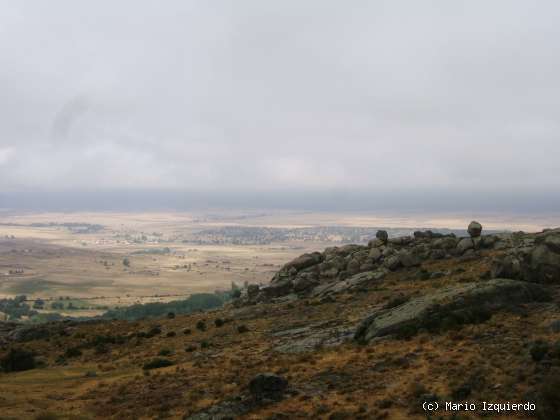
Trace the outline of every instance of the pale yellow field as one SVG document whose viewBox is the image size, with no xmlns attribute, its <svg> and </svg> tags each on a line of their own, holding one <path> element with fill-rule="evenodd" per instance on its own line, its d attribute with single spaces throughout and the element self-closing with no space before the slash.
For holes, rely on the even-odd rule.
<svg viewBox="0 0 560 420">
<path fill-rule="evenodd" d="M 322 243 L 286 243 L 259 245 L 223 245 L 183 243 L 182 239 L 192 231 L 219 225 L 216 221 L 205 221 L 202 216 L 174 213 L 134 214 L 110 213 L 75 213 L 67 214 L 51 213 L 4 216 L 0 221 L 0 297 L 11 297 L 24 293 L 28 298 L 54 299 L 67 296 L 73 299 L 82 299 L 92 309 L 80 311 L 84 316 L 98 313 L 96 306 L 119 306 L 140 302 L 173 300 L 195 293 L 229 289 L 232 283 L 267 283 L 278 268 L 286 262 L 307 250 L 315 250 L 327 245 Z M 73 223 L 102 224 L 106 228 L 96 233 L 74 233 L 62 226 L 50 226 L 34 227 L 29 225 L 40 223 Z M 134 237 L 155 232 L 159 235 L 160 243 L 149 239 L 139 243 L 123 238 L 127 235 Z M 167 254 L 134 254 L 142 251 L 165 248 L 171 249 Z M 124 256 L 130 260 L 130 267 L 123 266 Z M 10 273 L 19 268 L 23 273 Z"/>
</svg>

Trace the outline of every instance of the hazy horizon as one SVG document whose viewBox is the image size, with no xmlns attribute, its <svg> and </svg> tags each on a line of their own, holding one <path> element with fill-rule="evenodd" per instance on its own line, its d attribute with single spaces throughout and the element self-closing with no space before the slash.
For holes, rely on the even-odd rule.
<svg viewBox="0 0 560 420">
<path fill-rule="evenodd" d="M 416 191 L 411 189 L 390 191 L 344 191 L 338 190 L 320 191 L 228 191 L 132 190 L 122 190 L 74 191 L 34 191 L 0 192 L 0 210 L 27 211 L 181 211 L 219 209 L 248 210 L 268 209 L 274 210 L 313 211 L 342 211 L 367 212 L 373 214 L 392 214 L 396 216 L 410 214 L 470 214 L 475 215 L 502 214 L 506 216 L 546 216 L 558 214 L 560 210 L 560 196 L 551 191 L 525 191 L 514 195 L 508 190 L 497 192 L 487 190 L 475 191 L 426 190 Z"/>
</svg>

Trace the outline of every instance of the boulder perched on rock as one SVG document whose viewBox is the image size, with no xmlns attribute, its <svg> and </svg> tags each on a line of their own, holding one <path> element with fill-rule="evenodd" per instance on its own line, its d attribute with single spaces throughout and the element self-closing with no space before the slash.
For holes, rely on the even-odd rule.
<svg viewBox="0 0 560 420">
<path fill-rule="evenodd" d="M 363 343 L 368 342 L 374 338 L 388 335 L 407 336 L 414 334 L 420 329 L 435 330 L 443 327 L 484 321 L 494 313 L 511 305 L 525 302 L 546 300 L 550 297 L 542 286 L 532 283 L 507 279 L 495 279 L 485 282 L 465 283 L 447 287 L 424 296 L 413 299 L 399 306 L 387 310 L 383 309 L 376 311 L 360 324 L 355 334 L 355 340 Z"/>
<path fill-rule="evenodd" d="M 251 380 L 249 384 L 249 392 L 257 399 L 267 398 L 272 399 L 281 397 L 288 385 L 288 381 L 284 378 L 278 375 L 271 373 L 260 373 Z"/>
<path fill-rule="evenodd" d="M 387 231 L 383 230 L 378 230 L 376 234 L 376 238 L 385 243 L 388 241 L 388 235 Z"/>
<path fill-rule="evenodd" d="M 468 227 L 468 231 L 469 235 L 473 238 L 480 237 L 482 232 L 482 225 L 476 221 L 472 221 L 469 225 Z"/>
</svg>

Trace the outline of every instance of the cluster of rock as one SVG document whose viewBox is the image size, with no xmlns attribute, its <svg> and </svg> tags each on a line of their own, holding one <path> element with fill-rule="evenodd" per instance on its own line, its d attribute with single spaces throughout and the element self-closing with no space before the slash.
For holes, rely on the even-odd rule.
<svg viewBox="0 0 560 420">
<path fill-rule="evenodd" d="M 553 229 L 534 234 L 528 234 L 520 232 L 512 235 L 510 246 L 506 249 L 504 254 L 495 258 L 493 262 L 492 273 L 493 277 L 504 277 L 523 280 L 532 282 L 550 284 L 560 284 L 560 229 Z"/>
<path fill-rule="evenodd" d="M 248 288 L 247 300 L 253 302 L 264 301 L 292 294 L 318 296 L 328 293 L 351 289 L 364 283 L 382 279 L 387 273 L 404 268 L 419 267 L 425 260 L 434 260 L 460 256 L 476 255 L 477 250 L 485 248 L 499 248 L 507 238 L 502 235 L 482 235 L 482 226 L 477 222 L 472 221 L 468 228 L 469 237 L 459 238 L 452 234 L 443 234 L 430 231 L 417 231 L 411 236 L 389 238 L 386 231 L 380 230 L 367 246 L 354 244 L 328 248 L 321 252 L 306 253 L 286 264 L 273 278 L 269 286 L 262 288 L 254 284 Z"/>
<path fill-rule="evenodd" d="M 421 330 L 432 331 L 467 324 L 486 321 L 494 313 L 521 303 L 548 301 L 550 297 L 548 292 L 542 285 L 517 280 L 505 279 L 493 279 L 488 281 L 457 284 L 443 288 L 427 295 L 415 298 L 393 308 L 377 310 L 368 317 L 358 326 L 354 338 L 359 342 L 366 343 L 376 338 L 388 335 L 407 336 L 412 335 Z"/>
</svg>

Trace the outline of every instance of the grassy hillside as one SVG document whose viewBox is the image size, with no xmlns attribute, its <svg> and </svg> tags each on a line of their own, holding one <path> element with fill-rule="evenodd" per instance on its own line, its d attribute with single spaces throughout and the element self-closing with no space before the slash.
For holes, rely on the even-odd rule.
<svg viewBox="0 0 560 420">
<path fill-rule="evenodd" d="M 388 271 L 383 278 L 366 280 L 356 288 L 348 288 L 324 295 L 290 294 L 265 301 L 252 302 L 247 295 L 213 311 L 134 321 L 58 322 L 43 325 L 1 345 L 0 358 L 4 360 L 14 351 L 33 353 L 34 369 L 0 373 L 0 412 L 3 419 L 40 418 L 81 419 L 108 418 L 235 418 L 258 419 L 303 418 L 348 419 L 426 419 L 423 402 L 450 402 L 473 401 L 479 410 L 484 402 L 532 402 L 536 411 L 484 413 L 492 418 L 557 418 L 560 377 L 560 292 L 555 282 L 528 289 L 546 292 L 546 298 L 524 292 L 510 305 L 500 296 L 490 296 L 485 317 L 472 317 L 473 310 L 455 312 L 434 328 L 419 328 L 408 334 L 381 335 L 366 342 L 354 339 L 357 328 L 374 313 L 394 313 L 441 291 L 471 285 L 494 284 L 487 279 L 508 250 L 490 248 L 439 259 L 428 258 L 418 265 Z M 480 418 L 480 412 L 440 410 L 432 415 L 437 418 Z M 287 382 L 264 383 L 262 373 L 271 373 Z M 446 307 L 445 300 L 430 310 Z M 135 311 L 121 313 L 124 319 Z"/>
</svg>

